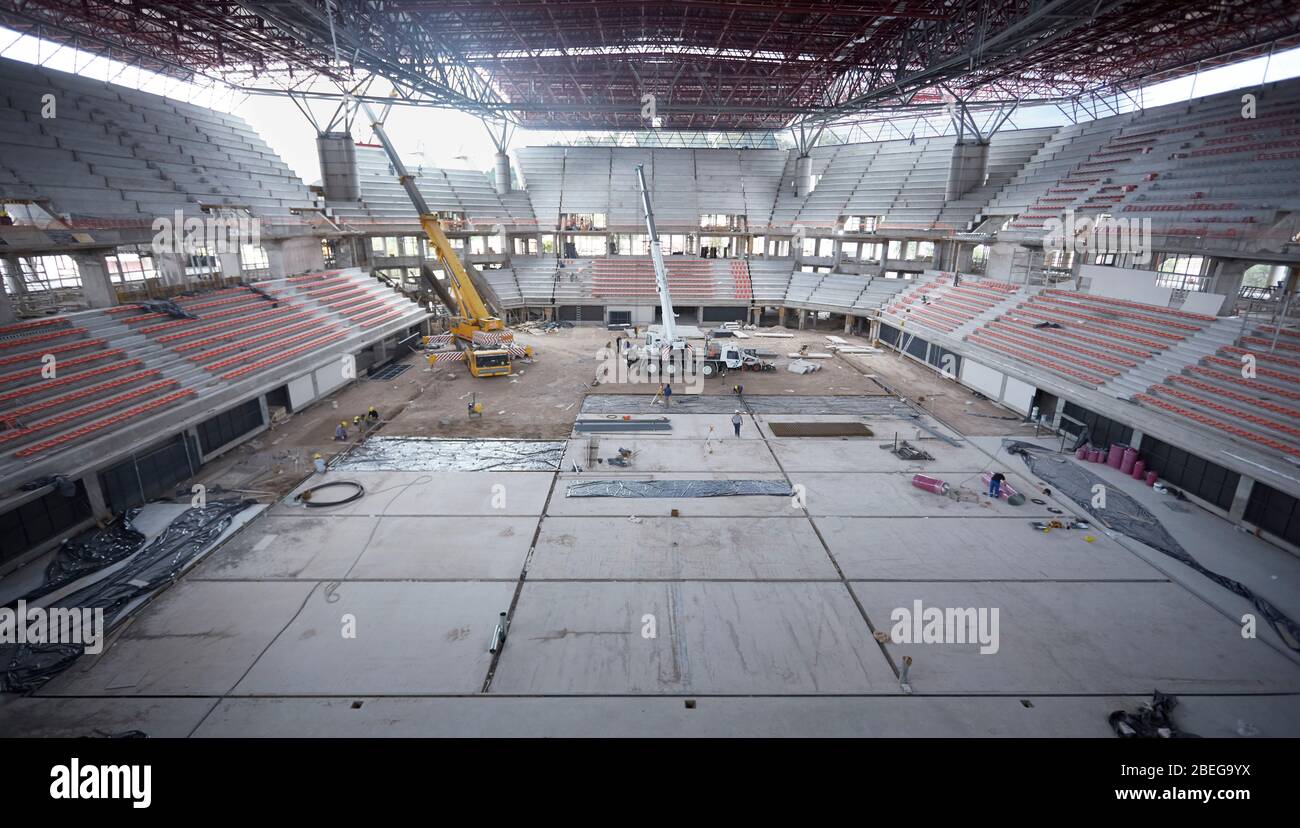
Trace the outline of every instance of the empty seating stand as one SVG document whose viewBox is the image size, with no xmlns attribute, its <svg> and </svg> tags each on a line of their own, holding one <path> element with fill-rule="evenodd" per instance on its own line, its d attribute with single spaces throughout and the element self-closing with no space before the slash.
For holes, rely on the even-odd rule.
<svg viewBox="0 0 1300 828">
<path fill-rule="evenodd" d="M 0 189 L 5 195 L 46 200 L 75 227 L 149 227 L 154 219 L 180 211 L 187 216 L 201 216 L 200 205 L 240 205 L 265 222 L 284 225 L 302 224 L 294 209 L 317 206 L 316 198 L 266 143 L 239 117 L 69 74 L 0 59 L 0 73 L 10 106 L 0 132 Z M 42 94 L 57 94 L 57 118 L 41 118 Z"/>
<path fill-rule="evenodd" d="M 174 301 L 190 318 L 178 318 L 132 305 L 0 327 L 0 469 L 28 459 L 41 459 L 141 420 L 165 417 L 177 406 L 226 392 L 243 380 L 287 379 L 274 373 L 278 367 L 310 355 L 328 359 L 330 348 L 397 324 L 413 325 L 427 315 L 419 306 L 357 269 L 260 282 L 256 288 L 238 287 L 178 297 Z"/>
</svg>

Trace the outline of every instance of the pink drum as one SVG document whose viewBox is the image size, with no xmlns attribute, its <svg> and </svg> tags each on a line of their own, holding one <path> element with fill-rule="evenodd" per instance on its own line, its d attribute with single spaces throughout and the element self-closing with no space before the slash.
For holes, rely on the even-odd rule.
<svg viewBox="0 0 1300 828">
<path fill-rule="evenodd" d="M 916 474 L 912 479 L 912 484 L 916 487 L 937 494 L 944 494 L 948 488 L 948 484 L 939 479 L 920 474 Z"/>
</svg>

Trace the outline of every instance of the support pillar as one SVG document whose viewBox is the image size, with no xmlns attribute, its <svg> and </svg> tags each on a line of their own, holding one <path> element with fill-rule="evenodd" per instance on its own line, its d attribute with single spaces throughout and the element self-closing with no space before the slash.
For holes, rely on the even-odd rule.
<svg viewBox="0 0 1300 828">
<path fill-rule="evenodd" d="M 264 242 L 263 246 L 267 254 L 269 274 L 271 278 L 282 278 L 300 273 L 324 269 L 324 258 L 319 239 L 308 237 Z"/>
<path fill-rule="evenodd" d="M 1222 259 L 1215 264 L 1209 292 L 1224 295 L 1225 299 L 1219 310 L 1220 314 L 1230 313 L 1234 307 L 1244 279 L 1244 274 L 1248 266 L 1248 262 L 1232 259 Z"/>
<path fill-rule="evenodd" d="M 111 283 L 107 266 L 102 250 L 95 252 L 77 252 L 72 254 L 80 278 L 83 296 L 90 308 L 107 308 L 117 305 L 116 295 Z"/>
<path fill-rule="evenodd" d="M 1235 522 L 1242 521 L 1255 484 L 1254 480 L 1243 475 L 1239 479 L 1232 503 L 1229 509 L 1229 518 Z"/>
<path fill-rule="evenodd" d="M 785 320 L 787 308 L 783 306 L 778 309 L 778 327 L 785 327 Z"/>
<path fill-rule="evenodd" d="M 242 270 L 239 252 L 237 250 L 218 254 L 218 258 L 223 277 L 226 279 L 238 279 L 242 274 Z"/>
<path fill-rule="evenodd" d="M 806 197 L 812 192 L 813 188 L 812 159 L 807 155 L 801 155 L 796 160 L 796 195 L 801 199 Z"/>
<path fill-rule="evenodd" d="M 807 309 L 799 309 L 798 314 L 798 330 L 804 330 L 806 326 L 807 316 Z"/>
<path fill-rule="evenodd" d="M 856 319 L 853 315 L 845 314 L 844 331 L 845 334 L 851 334 L 853 329 Z"/>
<path fill-rule="evenodd" d="M 17 317 L 13 302 L 9 295 L 6 291 L 0 290 L 0 324 L 5 324 L 14 321 Z"/>
<path fill-rule="evenodd" d="M 510 160 L 508 155 L 504 150 L 496 153 L 494 166 L 495 178 L 494 183 L 496 193 L 500 195 L 511 193 L 511 177 Z"/>
</svg>

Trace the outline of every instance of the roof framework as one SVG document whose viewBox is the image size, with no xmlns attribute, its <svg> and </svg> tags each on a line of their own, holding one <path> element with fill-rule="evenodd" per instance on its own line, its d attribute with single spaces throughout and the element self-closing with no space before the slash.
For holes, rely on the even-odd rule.
<svg viewBox="0 0 1300 828">
<path fill-rule="evenodd" d="M 305 98 L 342 98 L 382 77 L 403 102 L 462 109 L 531 128 L 581 129 L 760 130 L 849 118 L 879 110 L 933 107 L 956 101 L 973 106 L 1058 102 L 1106 93 L 1194 71 L 1222 60 L 1300 43 L 1300 7 L 1291 0 L 880 0 L 873 2 L 825 2 L 781 0 L 674 0 L 665 3 L 612 0 L 245 0 L 241 2 L 149 2 L 145 0 L 0 0 L 0 23 L 177 77 L 214 76 L 249 91 L 292 92 Z"/>
</svg>

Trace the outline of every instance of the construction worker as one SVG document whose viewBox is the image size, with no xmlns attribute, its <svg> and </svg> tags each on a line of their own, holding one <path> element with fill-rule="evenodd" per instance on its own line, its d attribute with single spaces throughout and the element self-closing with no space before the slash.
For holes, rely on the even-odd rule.
<svg viewBox="0 0 1300 828">
<path fill-rule="evenodd" d="M 315 470 L 319 473 L 324 473 L 326 470 L 326 464 L 322 456 L 318 451 L 312 455 L 312 459 Z"/>
<path fill-rule="evenodd" d="M 353 427 L 360 429 L 362 424 L 362 419 L 361 415 L 355 415 L 353 421 Z"/>
<path fill-rule="evenodd" d="M 1001 484 L 1006 480 L 1005 475 L 1000 471 L 996 471 L 991 477 L 989 487 L 988 496 L 995 499 L 1000 497 Z"/>
<path fill-rule="evenodd" d="M 737 383 L 733 388 L 734 393 L 738 396 L 743 396 L 743 385 Z"/>
<path fill-rule="evenodd" d="M 740 410 L 736 410 L 731 420 L 735 433 L 736 438 L 740 436 L 740 432 L 743 419 Z"/>
<path fill-rule="evenodd" d="M 373 425 L 378 423 L 380 419 L 380 416 L 377 410 L 374 406 L 369 406 L 366 416 L 369 425 Z"/>
<path fill-rule="evenodd" d="M 671 384 L 665 383 L 662 388 L 662 392 L 664 400 L 664 404 L 666 408 L 670 406 L 672 391 Z"/>
<path fill-rule="evenodd" d="M 346 421 L 341 421 L 336 428 L 334 436 L 334 441 L 348 441 L 347 425 Z"/>
</svg>

